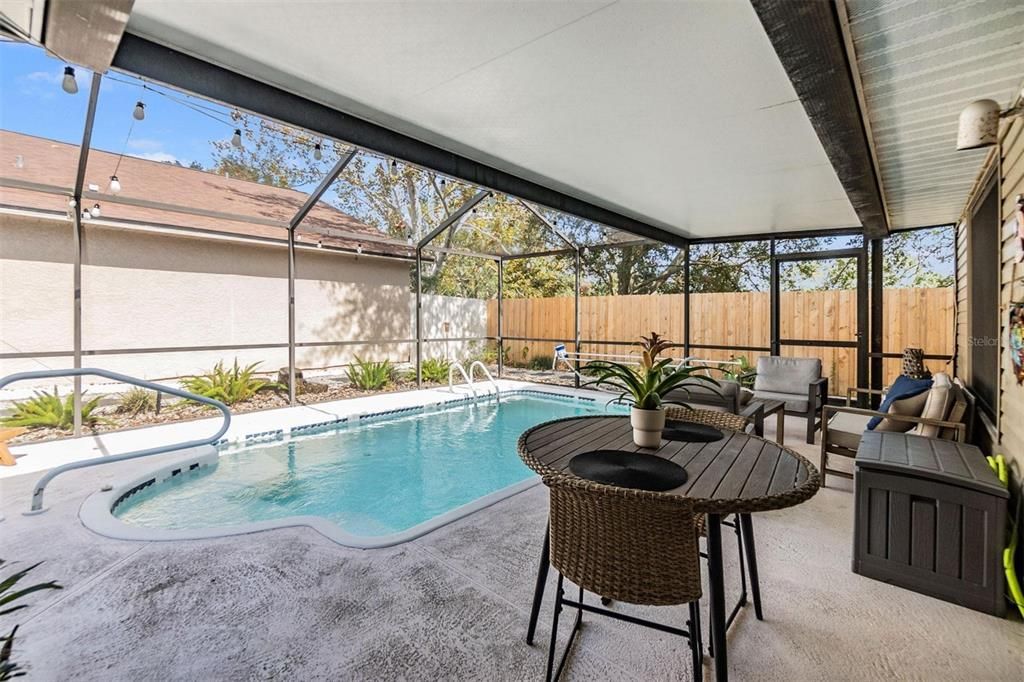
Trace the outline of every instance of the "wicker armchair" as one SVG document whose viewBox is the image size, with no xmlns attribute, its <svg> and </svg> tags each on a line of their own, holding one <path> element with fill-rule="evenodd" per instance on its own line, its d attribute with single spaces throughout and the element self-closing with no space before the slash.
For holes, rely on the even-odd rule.
<svg viewBox="0 0 1024 682">
<path fill-rule="evenodd" d="M 694 680 L 702 678 L 699 600 L 702 594 L 699 548 L 692 502 L 689 498 L 627 488 L 609 486 L 566 475 L 550 475 L 542 479 L 550 491 L 550 562 L 559 573 L 551 634 L 546 679 L 552 680 L 559 616 L 563 605 L 578 609 L 569 639 L 553 678 L 559 678 L 580 627 L 584 610 L 686 637 L 690 643 Z M 644 620 L 584 603 L 584 589 L 610 599 L 641 605 L 665 605 L 690 604 L 686 630 Z M 565 599 L 563 585 L 565 577 L 579 586 L 579 601 Z"/>
</svg>

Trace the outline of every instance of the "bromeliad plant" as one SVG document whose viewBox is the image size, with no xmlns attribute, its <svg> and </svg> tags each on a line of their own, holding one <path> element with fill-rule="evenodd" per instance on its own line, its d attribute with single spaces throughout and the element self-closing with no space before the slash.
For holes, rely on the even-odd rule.
<svg viewBox="0 0 1024 682">
<path fill-rule="evenodd" d="M 600 360 L 591 361 L 582 369 L 583 373 L 597 377 L 594 381 L 588 382 L 583 386 L 607 386 L 619 391 L 618 401 L 626 403 L 639 410 L 658 410 L 666 403 L 665 396 L 674 389 L 686 390 L 681 384 L 691 378 L 717 386 L 718 382 L 712 378 L 696 373 L 697 368 L 680 365 L 674 366 L 671 358 L 657 359 L 671 344 L 654 332 L 648 337 L 641 336 L 640 351 L 640 362 L 638 367 L 616 362 Z"/>
</svg>

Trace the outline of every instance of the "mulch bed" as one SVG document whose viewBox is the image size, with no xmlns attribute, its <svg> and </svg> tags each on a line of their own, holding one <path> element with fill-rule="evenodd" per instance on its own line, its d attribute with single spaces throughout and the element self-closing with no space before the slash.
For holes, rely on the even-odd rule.
<svg viewBox="0 0 1024 682">
<path fill-rule="evenodd" d="M 104 420 L 93 427 L 83 427 L 84 434 L 99 434 L 149 426 L 208 418 L 219 414 L 218 410 L 202 405 L 179 401 L 175 403 L 165 402 L 159 415 L 152 411 L 136 414 L 119 412 L 115 405 L 99 407 L 93 412 Z M 310 383 L 310 389 L 296 396 L 297 405 L 308 405 L 379 394 L 416 389 L 415 381 L 402 379 L 394 381 L 384 388 L 373 391 L 363 390 L 347 384 Z M 249 399 L 230 406 L 232 414 L 240 414 L 270 409 L 288 407 L 287 391 L 264 390 Z M 21 444 L 71 438 L 71 431 L 46 427 L 32 429 L 23 435 L 11 440 L 10 444 Z M 441 385 L 423 381 L 424 389 Z"/>
</svg>

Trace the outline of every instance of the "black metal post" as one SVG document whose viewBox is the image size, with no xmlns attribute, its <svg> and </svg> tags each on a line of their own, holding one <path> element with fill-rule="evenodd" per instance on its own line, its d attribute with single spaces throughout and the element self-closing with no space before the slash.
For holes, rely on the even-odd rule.
<svg viewBox="0 0 1024 682">
<path fill-rule="evenodd" d="M 504 267 L 502 258 L 496 259 L 498 274 L 497 301 L 497 356 L 498 378 L 502 378 L 504 367 L 503 312 L 503 287 Z"/>
<path fill-rule="evenodd" d="M 544 592 L 550 561 L 550 548 L 549 527 L 546 523 L 541 555 L 536 578 L 533 602 L 532 604 L 526 641 L 528 645 L 532 646 L 540 609 L 542 604 Z"/>
<path fill-rule="evenodd" d="M 691 353 L 690 342 L 691 335 L 690 322 L 690 244 L 686 243 L 683 247 L 684 251 L 684 324 L 684 336 L 683 341 L 684 357 L 690 357 Z"/>
<path fill-rule="evenodd" d="M 710 637 L 715 659 L 715 679 L 719 682 L 725 682 L 728 678 L 726 638 L 726 622 L 724 597 L 721 522 L 721 516 L 717 514 L 707 514 L 707 543 L 710 609 Z"/>
<path fill-rule="evenodd" d="M 870 385 L 872 389 L 879 390 L 883 389 L 884 375 L 883 341 L 884 325 L 884 262 L 883 239 L 871 240 L 871 277 L 870 312 L 871 356 Z M 880 397 L 876 395 L 871 395 L 871 405 L 874 409 L 880 402 Z"/>
<path fill-rule="evenodd" d="M 422 247 L 417 246 L 416 251 L 416 285 L 415 308 L 416 370 L 416 382 L 418 388 L 422 386 L 422 272 Z"/>
<path fill-rule="evenodd" d="M 762 606 L 759 587 L 759 578 L 752 521 L 750 514 L 739 514 L 739 523 L 744 551 L 746 558 L 751 587 L 751 593 L 757 620 L 763 620 Z"/>
<path fill-rule="evenodd" d="M 771 268 L 770 273 L 770 333 L 771 337 L 770 344 L 771 348 L 770 353 L 775 356 L 780 355 L 780 328 L 780 290 L 779 265 L 776 255 L 776 241 L 772 238 L 769 243 Z"/>
</svg>

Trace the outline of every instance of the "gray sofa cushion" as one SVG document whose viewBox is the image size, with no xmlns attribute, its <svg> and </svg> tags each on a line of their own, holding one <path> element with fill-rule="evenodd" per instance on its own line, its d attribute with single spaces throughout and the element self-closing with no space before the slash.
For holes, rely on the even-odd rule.
<svg viewBox="0 0 1024 682">
<path fill-rule="evenodd" d="M 855 451 L 859 446 L 861 438 L 871 417 L 862 415 L 840 412 L 836 412 L 829 421 L 827 429 L 827 438 L 829 443 Z"/>
<path fill-rule="evenodd" d="M 802 395 L 769 391 L 764 391 L 754 390 L 754 398 L 764 400 L 781 400 L 785 402 L 785 410 L 796 412 L 807 412 L 808 408 L 808 400 L 806 394 Z"/>
<path fill-rule="evenodd" d="M 754 386 L 755 393 L 763 391 L 799 395 L 805 396 L 805 403 L 809 385 L 821 377 L 821 360 L 817 358 L 793 358 L 776 356 L 758 357 L 757 368 L 757 373 Z"/>
</svg>

